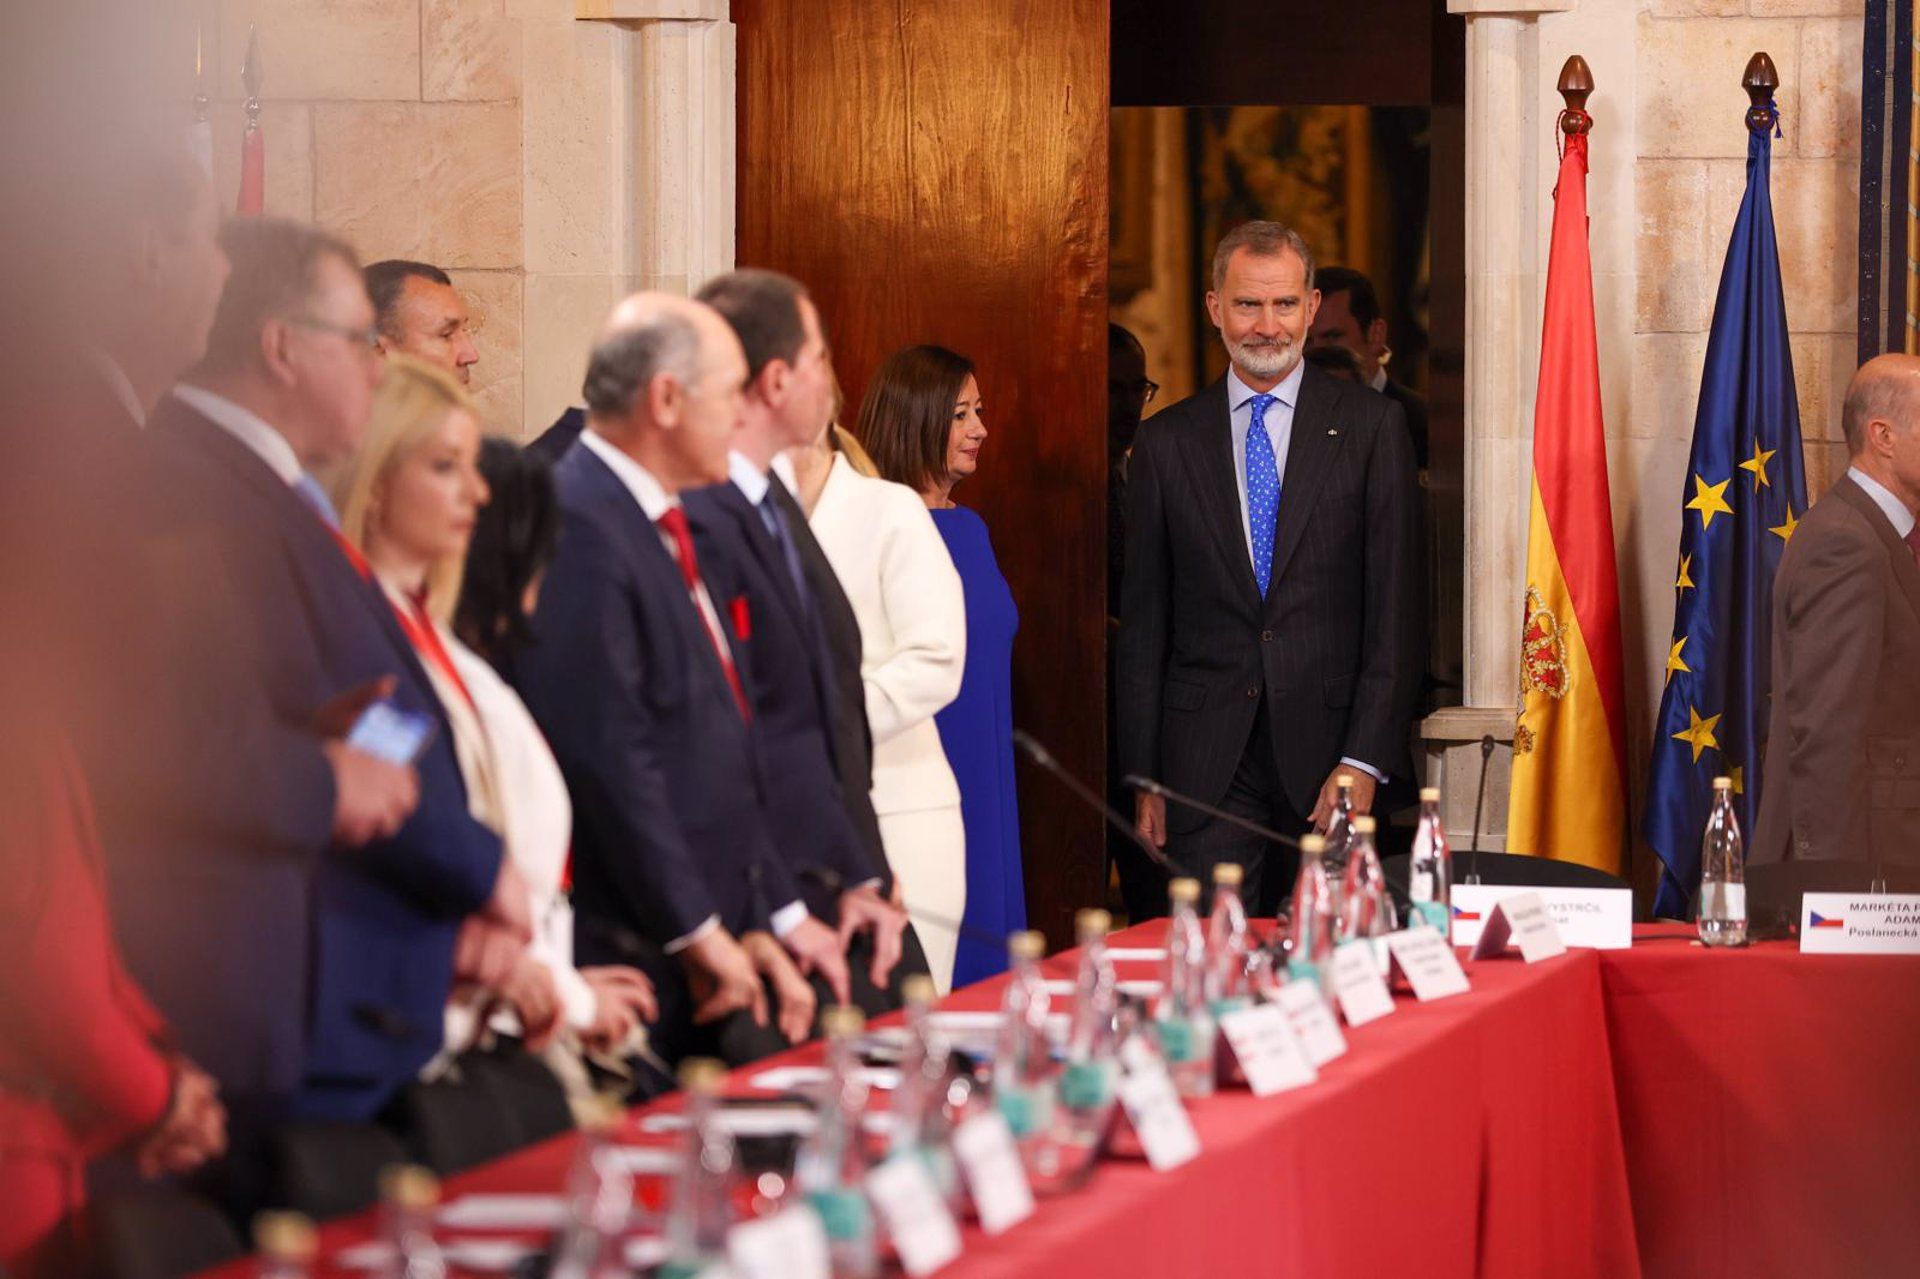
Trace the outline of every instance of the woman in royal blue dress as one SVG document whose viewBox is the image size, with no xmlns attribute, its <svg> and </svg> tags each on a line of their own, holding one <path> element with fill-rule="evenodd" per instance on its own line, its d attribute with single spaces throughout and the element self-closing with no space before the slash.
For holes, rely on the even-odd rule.
<svg viewBox="0 0 1920 1279">
<path fill-rule="evenodd" d="M 962 581 L 967 614 L 964 677 L 957 698 L 935 717 L 941 741 L 959 786 L 966 845 L 966 900 L 952 983 L 957 987 L 1005 970 L 1004 937 L 1027 926 L 1012 748 L 1011 652 L 1018 621 L 1016 605 L 996 562 L 986 525 L 975 512 L 952 502 L 954 485 L 974 473 L 987 432 L 973 364 L 962 356 L 938 346 L 914 346 L 891 355 L 874 374 L 858 417 L 858 433 L 884 478 L 912 487 L 925 501 Z"/>
</svg>

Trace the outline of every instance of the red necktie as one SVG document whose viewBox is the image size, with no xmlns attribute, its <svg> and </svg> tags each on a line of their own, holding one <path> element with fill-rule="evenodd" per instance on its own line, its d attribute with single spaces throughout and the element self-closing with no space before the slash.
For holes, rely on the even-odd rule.
<svg viewBox="0 0 1920 1279">
<path fill-rule="evenodd" d="M 676 559 L 688 589 L 743 718 L 751 719 L 749 705 L 735 666 L 713 623 L 708 621 L 705 610 L 700 607 L 701 581 L 696 551 L 686 516 L 680 507 L 671 507 L 656 522 L 673 540 Z"/>
</svg>

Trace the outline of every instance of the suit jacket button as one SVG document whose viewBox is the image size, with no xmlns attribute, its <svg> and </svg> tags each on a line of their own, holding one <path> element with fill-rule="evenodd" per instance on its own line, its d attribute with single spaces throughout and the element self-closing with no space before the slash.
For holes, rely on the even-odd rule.
<svg viewBox="0 0 1920 1279">
<path fill-rule="evenodd" d="M 1274 637 L 1272 630 L 1262 630 L 1260 638 L 1263 643 L 1272 642 Z"/>
<path fill-rule="evenodd" d="M 1246 695 L 1249 700 L 1257 699 L 1259 694 L 1259 690 L 1257 686 L 1249 686 L 1246 691 Z"/>
</svg>

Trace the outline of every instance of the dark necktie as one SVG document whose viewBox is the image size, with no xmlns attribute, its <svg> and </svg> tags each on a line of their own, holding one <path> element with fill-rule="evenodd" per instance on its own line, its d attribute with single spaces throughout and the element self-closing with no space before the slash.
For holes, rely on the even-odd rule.
<svg viewBox="0 0 1920 1279">
<path fill-rule="evenodd" d="M 779 550 L 804 612 L 811 614 L 810 591 L 799 555 L 788 532 L 783 514 L 774 503 L 772 487 L 756 505 L 763 522 Z"/>
<path fill-rule="evenodd" d="M 703 627 L 708 636 L 743 718 L 751 718 L 750 708 L 740 679 L 727 647 L 700 605 L 702 586 L 696 551 L 686 516 L 682 508 L 674 507 L 667 510 L 656 522 L 673 540 L 676 560 Z"/>
</svg>

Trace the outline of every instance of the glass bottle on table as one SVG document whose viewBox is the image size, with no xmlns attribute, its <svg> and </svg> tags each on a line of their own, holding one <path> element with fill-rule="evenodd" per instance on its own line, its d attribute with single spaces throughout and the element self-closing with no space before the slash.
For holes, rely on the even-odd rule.
<svg viewBox="0 0 1920 1279">
<path fill-rule="evenodd" d="M 950 1043 L 934 1023 L 931 1012 L 937 993 L 931 977 L 918 973 L 904 980 L 901 988 L 907 1037 L 900 1064 L 900 1080 L 890 1096 L 891 1125 L 888 1142 L 888 1154 L 912 1153 L 921 1159 L 957 1219 L 963 1212 L 967 1195 L 951 1146 L 953 1116 L 950 1110 L 956 1077 Z"/>
<path fill-rule="evenodd" d="M 1744 853 L 1742 836 L 1733 803 L 1731 778 L 1722 776 L 1713 781 L 1713 797 L 1702 844 L 1702 876 L 1697 927 L 1700 940 L 1706 946 L 1737 947 L 1746 943 L 1748 923 L 1744 886 Z"/>
<path fill-rule="evenodd" d="M 1009 936 L 1008 951 L 1012 976 L 1003 997 L 1002 1014 L 992 1069 L 995 1105 L 1011 1129 L 1030 1177 L 1044 1180 L 1055 1171 L 1050 1142 L 1053 1119 L 1054 1071 L 1046 1028 L 1051 1002 L 1038 967 L 1045 941 L 1038 931 L 1022 931 Z"/>
<path fill-rule="evenodd" d="M 1443 936 L 1450 936 L 1452 869 L 1450 850 L 1440 812 L 1440 792 L 1438 788 L 1428 787 L 1420 790 L 1420 815 L 1411 853 L 1409 869 L 1409 898 L 1419 919 L 1440 931 Z"/>
<path fill-rule="evenodd" d="M 1216 1026 L 1209 1009 L 1210 980 L 1205 929 L 1198 916 L 1199 882 L 1190 878 L 1176 878 L 1169 883 L 1170 914 L 1167 934 L 1165 978 L 1153 1019 L 1161 1050 L 1180 1095 L 1189 1098 L 1211 1095 L 1215 1088 Z"/>
<path fill-rule="evenodd" d="M 1289 926 L 1289 978 L 1309 977 L 1319 983 L 1324 993 L 1330 989 L 1331 961 L 1337 923 L 1331 883 L 1324 857 L 1326 841 L 1323 836 L 1310 833 L 1300 838 L 1300 864 L 1292 896 Z"/>
<path fill-rule="evenodd" d="M 716 1121 L 727 1068 L 718 1060 L 695 1057 L 683 1060 L 677 1078 L 686 1098 L 679 1164 L 675 1172 L 663 1231 L 669 1254 L 658 1272 L 658 1279 L 694 1279 L 725 1262 L 728 1233 L 734 1223 L 732 1200 L 737 1156 L 732 1136 Z"/>
<path fill-rule="evenodd" d="M 1089 1174 L 1112 1121 L 1118 1065 L 1118 1019 L 1121 1003 L 1115 970 L 1107 949 L 1106 936 L 1111 927 L 1111 916 L 1102 909 L 1082 909 L 1075 916 L 1076 938 L 1080 951 L 1063 1068 L 1059 1079 L 1058 1160 L 1060 1176 L 1071 1185 L 1079 1185 Z"/>
<path fill-rule="evenodd" d="M 861 1074 L 856 1042 L 865 1030 L 865 1018 L 858 1009 L 842 1005 L 829 1008 L 820 1018 L 825 1040 L 825 1079 L 815 1127 L 802 1143 L 795 1165 L 794 1184 L 824 1222 L 833 1279 L 870 1279 L 879 1272 L 879 1251 L 876 1220 L 864 1188 L 871 1164 L 864 1144 L 862 1126 L 868 1088 Z"/>
<path fill-rule="evenodd" d="M 1324 858 L 1337 919 L 1342 907 L 1341 899 L 1348 857 L 1353 835 L 1354 808 L 1352 796 L 1353 779 L 1351 773 L 1343 772 L 1336 776 L 1336 798 L 1324 837 L 1326 842 Z"/>
<path fill-rule="evenodd" d="M 1339 940 L 1369 939 L 1383 936 L 1395 930 L 1396 919 L 1375 844 L 1376 819 L 1368 814 L 1353 818 L 1352 833 L 1340 901 L 1342 915 L 1339 930 Z"/>
<path fill-rule="evenodd" d="M 625 1279 L 628 1273 L 622 1243 L 632 1215 L 633 1177 L 615 1151 L 612 1135 L 621 1113 L 616 1104 L 601 1100 L 582 1121 L 579 1143 L 566 1182 L 567 1219 L 555 1242 L 548 1270 L 549 1279 Z"/>
<path fill-rule="evenodd" d="M 1213 867 L 1214 900 L 1207 927 L 1208 1009 L 1217 1024 L 1226 1015 L 1249 1005 L 1252 993 L 1249 980 L 1249 928 L 1241 890 L 1244 878 L 1243 867 L 1233 863 L 1219 863 Z M 1219 1084 L 1238 1085 L 1246 1081 L 1223 1037 L 1215 1046 Z"/>
<path fill-rule="evenodd" d="M 253 1225 L 255 1248 L 259 1256 L 258 1279 L 309 1279 L 318 1250 L 317 1231 L 311 1219 L 300 1213 L 284 1211 L 267 1211 L 256 1215 Z"/>
<path fill-rule="evenodd" d="M 449 1269 L 434 1234 L 434 1213 L 440 1198 L 439 1181 L 427 1169 L 409 1164 L 386 1168 L 378 1178 L 381 1203 L 381 1237 L 387 1248 L 380 1265 L 373 1273 L 380 1279 L 446 1279 Z"/>
</svg>

